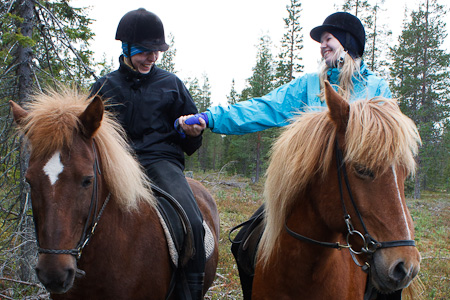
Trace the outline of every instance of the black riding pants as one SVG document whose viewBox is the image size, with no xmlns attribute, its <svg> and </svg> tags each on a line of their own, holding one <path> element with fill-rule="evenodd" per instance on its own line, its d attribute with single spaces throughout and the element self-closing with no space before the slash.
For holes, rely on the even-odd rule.
<svg viewBox="0 0 450 300">
<path fill-rule="evenodd" d="M 146 166 L 147 174 L 153 183 L 168 193 L 178 201 L 185 211 L 190 221 L 194 236 L 195 256 L 187 263 L 187 273 L 203 273 L 205 269 L 205 260 L 204 237 L 203 219 L 192 191 L 185 177 L 182 169 L 177 165 L 168 161 L 160 161 Z"/>
</svg>

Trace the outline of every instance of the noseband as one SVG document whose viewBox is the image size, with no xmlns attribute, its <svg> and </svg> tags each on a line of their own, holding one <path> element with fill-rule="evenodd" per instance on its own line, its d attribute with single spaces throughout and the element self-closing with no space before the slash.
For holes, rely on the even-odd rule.
<svg viewBox="0 0 450 300">
<path fill-rule="evenodd" d="M 285 223 L 285 228 L 288 233 L 295 238 L 302 241 L 325 247 L 338 249 L 347 248 L 349 249 L 355 263 L 365 271 L 367 271 L 370 266 L 367 261 L 363 266 L 357 261 L 354 255 L 359 255 L 364 253 L 369 255 L 369 256 L 376 252 L 378 249 L 405 246 L 415 246 L 415 240 L 400 240 L 383 242 L 379 242 L 370 235 L 364 222 L 360 212 L 357 207 L 352 194 L 343 157 L 342 151 L 340 149 L 336 138 L 335 147 L 340 195 L 340 197 L 344 213 L 344 220 L 347 226 L 347 244 L 343 245 L 338 242 L 334 243 L 318 241 L 304 236 L 297 233 L 288 228 L 287 223 Z M 363 228 L 364 234 L 354 229 L 350 216 L 348 213 L 344 200 L 342 178 L 344 178 L 345 185 L 351 201 L 352 205 Z M 354 235 L 361 238 L 363 242 L 363 245 L 360 251 L 355 251 L 352 247 L 349 242 L 350 237 Z"/>
<path fill-rule="evenodd" d="M 38 253 L 51 254 L 69 254 L 75 256 L 78 261 L 81 257 L 82 251 L 87 244 L 94 233 L 106 206 L 110 199 L 111 194 L 108 194 L 101 208 L 97 214 L 97 210 L 99 201 L 98 196 L 98 178 L 97 174 L 101 176 L 100 166 L 99 168 L 97 153 L 94 140 L 92 146 L 94 154 L 94 162 L 93 166 L 94 174 L 94 180 L 90 206 L 88 216 L 85 223 L 81 237 L 77 245 L 74 249 L 59 250 L 55 249 L 45 249 L 40 247 L 38 236 L 38 230 L 36 221 L 34 218 L 37 245 L 38 249 Z M 90 224 L 89 223 L 90 218 L 92 220 Z"/>
</svg>

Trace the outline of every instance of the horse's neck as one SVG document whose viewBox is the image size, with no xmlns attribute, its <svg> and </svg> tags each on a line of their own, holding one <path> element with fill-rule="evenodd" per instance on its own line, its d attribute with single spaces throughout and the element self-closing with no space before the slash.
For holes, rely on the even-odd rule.
<svg viewBox="0 0 450 300">
<path fill-rule="evenodd" d="M 290 249 L 285 255 L 281 255 L 279 259 L 284 260 L 286 264 L 291 264 L 294 262 L 303 270 L 302 274 L 309 277 L 311 273 L 327 272 L 328 264 L 329 261 L 342 259 L 341 253 L 335 249 L 314 245 L 310 243 L 293 238 L 284 230 L 281 236 L 279 245 L 280 249 Z M 288 227 L 293 231 L 303 236 L 317 241 L 333 243 L 339 241 L 344 244 L 343 235 L 330 229 L 326 224 L 322 216 L 319 216 L 312 205 L 306 201 L 293 207 L 292 211 L 287 220 Z"/>
<path fill-rule="evenodd" d="M 320 241 L 328 241 L 335 242 L 338 238 L 342 237 L 342 234 L 334 229 L 331 229 L 326 223 L 327 214 L 322 214 L 314 203 L 317 200 L 308 195 L 304 195 L 302 200 L 297 202 L 293 207 L 287 221 L 288 226 L 294 231 L 309 238 Z"/>
<path fill-rule="evenodd" d="M 280 236 L 277 250 L 264 271 L 263 278 L 279 277 L 272 283 L 279 286 L 271 288 L 272 280 L 264 281 L 264 293 L 269 293 L 273 290 L 291 290 L 291 294 L 297 295 L 302 299 L 362 299 L 362 292 L 352 287 L 356 283 L 364 285 L 365 275 L 354 264 L 347 250 L 339 250 L 315 245 L 295 239 L 284 230 Z M 299 234 L 319 241 L 332 242 L 342 241 L 342 235 L 329 229 L 322 219 L 315 212 L 313 206 L 302 204 L 294 207 L 288 219 L 287 224 L 289 228 Z M 276 293 L 267 299 L 279 297 Z M 280 285 L 285 285 L 281 289 Z"/>
<path fill-rule="evenodd" d="M 128 248 L 116 248 L 116 245 L 123 244 L 134 245 L 137 241 L 135 240 L 136 236 L 147 241 L 154 241 L 164 239 L 164 235 L 159 230 L 160 226 L 155 210 L 147 205 L 143 205 L 135 211 L 129 211 L 121 207 L 117 202 L 112 194 L 110 201 L 106 206 L 100 219 L 95 233 L 92 237 L 90 242 L 85 248 L 83 256 L 90 256 L 94 257 L 108 255 L 120 257 L 124 253 L 120 253 Z"/>
</svg>

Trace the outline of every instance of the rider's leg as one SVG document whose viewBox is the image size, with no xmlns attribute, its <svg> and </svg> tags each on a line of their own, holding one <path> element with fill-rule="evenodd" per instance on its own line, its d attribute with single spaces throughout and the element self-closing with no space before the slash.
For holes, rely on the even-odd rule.
<svg viewBox="0 0 450 300">
<path fill-rule="evenodd" d="M 184 209 L 190 221 L 194 237 L 194 241 L 195 253 L 192 259 L 188 262 L 186 267 L 187 271 L 187 279 L 193 300 L 203 299 L 203 284 L 205 265 L 204 232 L 203 219 L 192 191 L 183 173 L 183 170 L 177 165 L 168 161 L 160 161 L 145 167 L 152 182 L 175 198 Z"/>
</svg>

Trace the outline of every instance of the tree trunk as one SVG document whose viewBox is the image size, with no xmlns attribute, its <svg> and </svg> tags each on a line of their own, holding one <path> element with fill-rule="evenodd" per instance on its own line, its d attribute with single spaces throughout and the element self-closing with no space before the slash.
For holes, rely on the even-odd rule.
<svg viewBox="0 0 450 300">
<path fill-rule="evenodd" d="M 414 199 L 420 199 L 421 197 L 421 178 L 420 161 L 419 154 L 416 158 L 417 170 L 415 176 L 414 195 Z"/>
<path fill-rule="evenodd" d="M 28 238 L 28 234 L 26 234 L 34 231 L 31 220 L 28 218 L 26 213 L 29 208 L 29 204 L 27 200 L 27 192 L 25 189 L 21 189 L 21 207 L 22 219 L 20 231 L 22 232 L 22 243 L 21 250 L 24 261 L 20 261 L 20 278 L 24 281 L 31 281 L 32 277 L 34 273 L 29 263 L 33 260 L 34 256 L 31 250 L 32 244 Z M 24 103 L 28 101 L 28 97 L 31 93 L 33 84 L 32 75 L 32 69 L 31 65 L 33 52 L 30 46 L 25 47 L 19 44 L 17 52 L 17 60 L 19 63 L 17 70 L 18 88 L 18 99 L 19 103 Z M 32 31 L 34 23 L 34 4 L 32 0 L 22 0 L 18 2 L 19 14 L 23 21 L 19 26 L 21 34 L 26 37 L 32 38 Z M 24 178 L 24 173 L 26 169 L 29 156 L 29 152 L 25 151 L 20 153 L 20 162 L 21 178 Z"/>
</svg>

